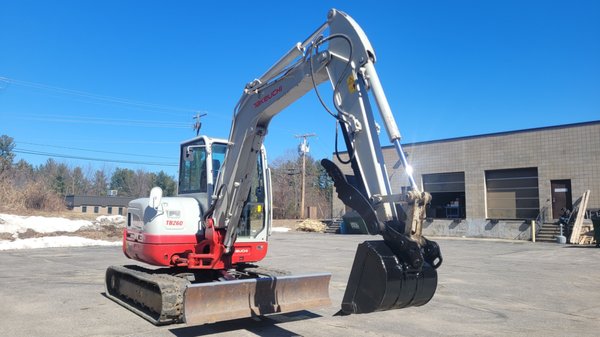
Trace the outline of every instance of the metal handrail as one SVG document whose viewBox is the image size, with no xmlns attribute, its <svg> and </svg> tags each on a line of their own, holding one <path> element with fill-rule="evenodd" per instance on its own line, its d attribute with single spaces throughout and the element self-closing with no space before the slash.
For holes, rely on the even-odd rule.
<svg viewBox="0 0 600 337">
<path fill-rule="evenodd" d="M 546 218 L 546 215 L 548 211 L 548 206 L 545 206 L 541 208 L 539 213 L 535 220 L 536 224 L 536 236 L 538 235 L 542 228 Z"/>
</svg>

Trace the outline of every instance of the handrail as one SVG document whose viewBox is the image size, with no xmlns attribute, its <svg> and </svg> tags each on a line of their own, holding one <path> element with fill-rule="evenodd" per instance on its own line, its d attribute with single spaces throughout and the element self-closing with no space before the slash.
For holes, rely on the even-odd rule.
<svg viewBox="0 0 600 337">
<path fill-rule="evenodd" d="M 535 220 L 536 224 L 536 230 L 535 232 L 536 236 L 537 236 L 541 230 L 545 221 L 548 210 L 548 206 L 545 206 L 541 208 L 539 213 Z"/>
</svg>

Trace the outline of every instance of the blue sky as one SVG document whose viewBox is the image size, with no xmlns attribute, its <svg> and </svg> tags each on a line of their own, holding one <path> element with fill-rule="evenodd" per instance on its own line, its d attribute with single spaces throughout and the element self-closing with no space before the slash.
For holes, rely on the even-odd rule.
<svg viewBox="0 0 600 337">
<path fill-rule="evenodd" d="M 376 51 L 378 72 L 405 143 L 596 120 L 600 120 L 600 1 L 502 1 L 314 1 L 263 3 L 249 2 L 153 1 L 0 1 L 0 120 L 0 133 L 14 137 L 20 151 L 114 160 L 103 162 L 56 157 L 58 161 L 95 168 L 125 167 L 176 174 L 177 167 L 150 164 L 177 164 L 178 143 L 194 136 L 191 126 L 194 111 L 207 112 L 202 132 L 217 137 L 227 137 L 233 109 L 247 83 L 261 74 L 297 42 L 302 40 L 324 22 L 328 9 L 335 7 L 350 14 L 365 31 Z M 311 138 L 311 153 L 315 158 L 332 157 L 335 124 L 311 93 L 273 119 L 265 144 L 272 160 L 295 151 L 298 142 L 296 134 L 315 133 L 319 136 Z M 48 156 L 19 153 L 17 159 L 23 158 L 36 165 L 45 162 Z"/>
</svg>

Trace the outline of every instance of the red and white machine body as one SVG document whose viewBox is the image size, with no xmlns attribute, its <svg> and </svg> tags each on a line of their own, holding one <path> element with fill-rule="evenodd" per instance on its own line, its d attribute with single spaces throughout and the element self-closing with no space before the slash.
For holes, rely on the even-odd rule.
<svg viewBox="0 0 600 337">
<path fill-rule="evenodd" d="M 223 255 L 219 258 L 215 258 L 211 251 L 222 238 L 218 238 L 219 231 L 210 231 L 208 236 L 203 216 L 210 206 L 216 179 L 225 156 L 228 141 L 200 136 L 181 144 L 181 159 L 178 197 L 162 197 L 159 190 L 154 189 L 149 198 L 136 199 L 130 202 L 128 208 L 128 220 L 123 239 L 123 251 L 127 257 L 157 266 L 183 266 L 193 269 L 223 269 L 239 263 L 248 263 L 260 261 L 266 256 L 268 245 L 267 240 L 271 225 L 271 202 L 265 202 L 266 198 L 270 198 L 270 182 L 264 149 L 257 155 L 255 180 L 241 218 L 236 240 L 232 254 Z"/>
</svg>

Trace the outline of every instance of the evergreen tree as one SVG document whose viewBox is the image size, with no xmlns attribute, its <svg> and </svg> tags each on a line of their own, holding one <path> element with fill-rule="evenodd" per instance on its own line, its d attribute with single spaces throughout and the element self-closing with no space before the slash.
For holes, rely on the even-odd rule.
<svg viewBox="0 0 600 337">
<path fill-rule="evenodd" d="M 0 175 L 9 170 L 12 166 L 13 161 L 15 156 L 14 150 L 15 146 L 14 139 L 6 135 L 2 135 L 0 138 Z"/>
<path fill-rule="evenodd" d="M 175 196 L 175 195 L 177 191 L 177 184 L 174 178 L 168 175 L 163 171 L 162 170 L 155 176 L 154 181 L 154 185 L 157 186 L 161 187 L 165 196 Z"/>
<path fill-rule="evenodd" d="M 135 195 L 135 172 L 130 169 L 125 169 L 117 168 L 113 174 L 111 178 L 110 188 L 118 191 L 119 195 L 136 197 L 140 195 Z"/>
</svg>

